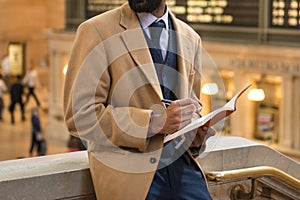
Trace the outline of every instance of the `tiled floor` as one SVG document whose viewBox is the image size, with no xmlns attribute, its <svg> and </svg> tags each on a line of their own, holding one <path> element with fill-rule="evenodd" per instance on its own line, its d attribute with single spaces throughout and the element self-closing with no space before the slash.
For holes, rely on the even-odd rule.
<svg viewBox="0 0 300 200">
<path fill-rule="evenodd" d="M 31 99 L 26 107 L 25 112 L 26 119 L 23 123 L 21 120 L 20 109 L 17 105 L 15 115 L 15 124 L 12 125 L 10 122 L 10 114 L 7 108 L 9 103 L 8 94 L 5 94 L 4 98 L 5 104 L 5 108 L 3 112 L 3 121 L 0 121 L 0 161 L 26 157 L 29 157 L 29 151 L 31 140 L 31 123 L 30 119 L 31 115 L 31 108 L 36 105 L 34 101 L 35 100 Z M 46 135 L 45 136 L 47 143 L 47 154 L 62 153 L 68 151 L 68 149 L 65 142 L 60 141 L 56 140 Z M 40 110 L 40 116 L 43 130 L 47 127 L 48 120 L 46 111 Z M 37 155 L 34 152 L 33 156 Z"/>
</svg>

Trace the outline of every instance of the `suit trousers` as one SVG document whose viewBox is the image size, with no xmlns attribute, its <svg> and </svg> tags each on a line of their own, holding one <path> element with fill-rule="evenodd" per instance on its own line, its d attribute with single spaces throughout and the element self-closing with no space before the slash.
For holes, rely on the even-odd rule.
<svg viewBox="0 0 300 200">
<path fill-rule="evenodd" d="M 147 196 L 145 200 L 210 200 L 212 199 L 210 195 L 204 178 L 202 173 L 199 168 L 190 157 L 186 151 L 184 154 L 171 164 L 163 168 L 157 170 L 155 174 L 154 178 Z"/>
</svg>

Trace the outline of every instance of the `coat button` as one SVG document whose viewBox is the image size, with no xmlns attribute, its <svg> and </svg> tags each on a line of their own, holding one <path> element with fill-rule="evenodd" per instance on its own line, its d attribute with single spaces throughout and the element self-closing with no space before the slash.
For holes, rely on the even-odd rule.
<svg viewBox="0 0 300 200">
<path fill-rule="evenodd" d="M 151 157 L 150 159 L 150 163 L 154 164 L 155 162 L 156 164 L 157 159 L 155 157 Z"/>
</svg>

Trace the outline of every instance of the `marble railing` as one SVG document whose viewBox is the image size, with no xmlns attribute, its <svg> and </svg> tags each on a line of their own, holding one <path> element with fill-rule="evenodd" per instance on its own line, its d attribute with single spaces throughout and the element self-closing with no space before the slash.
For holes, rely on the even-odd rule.
<svg viewBox="0 0 300 200">
<path fill-rule="evenodd" d="M 288 157 L 269 147 L 240 137 L 233 137 L 225 136 L 223 137 L 212 137 L 207 142 L 207 148 L 204 153 L 200 155 L 198 159 L 204 171 L 207 173 L 211 171 L 227 171 L 232 170 L 254 168 L 254 167 L 265 166 L 271 167 L 277 169 L 298 180 L 300 180 L 300 164 Z M 265 198 L 276 199 L 298 199 L 300 195 L 300 191 L 295 188 L 268 176 L 257 179 L 257 184 L 256 199 L 259 199 L 259 196 L 264 196 Z M 238 179 L 227 182 L 209 182 L 209 186 L 214 200 L 220 199 L 221 200 L 229 199 L 231 189 L 236 187 L 238 184 L 242 184 L 245 190 L 251 191 L 252 183 L 251 179 L 246 179 L 236 180 Z"/>
<path fill-rule="evenodd" d="M 20 199 L 24 200 L 47 199 L 87 199 L 85 200 L 95 199 L 93 185 L 90 176 L 88 161 L 86 151 L 60 154 L 39 157 L 5 161 L 0 162 L 0 199 L 6 200 L 10 200 Z M 198 160 L 206 172 L 213 171 L 223 171 L 237 169 L 242 169 L 260 166 L 268 166 L 276 168 L 299 180 L 300 180 L 300 164 L 272 149 L 266 146 L 238 137 L 215 137 L 208 139 L 207 149 L 200 156 Z M 300 196 L 300 192 L 285 184 L 275 179 L 268 177 L 257 178 L 256 199 L 264 198 L 265 199 L 296 199 Z M 242 185 L 245 189 L 250 191 L 252 182 L 251 179 L 242 179 L 223 182 L 208 181 L 209 189 L 214 199 L 230 199 L 230 191 L 238 184 Z"/>
<path fill-rule="evenodd" d="M 96 199 L 94 193 L 93 186 L 90 175 L 88 161 L 86 152 L 82 151 L 83 152 L 77 152 L 60 154 L 38 157 L 6 161 L 0 162 L 0 200 L 41 200 L 64 199 L 84 199 L 88 200 L 92 199 Z"/>
</svg>

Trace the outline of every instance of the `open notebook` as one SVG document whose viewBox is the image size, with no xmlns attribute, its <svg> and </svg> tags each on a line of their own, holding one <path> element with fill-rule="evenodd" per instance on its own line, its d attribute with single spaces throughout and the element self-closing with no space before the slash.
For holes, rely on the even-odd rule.
<svg viewBox="0 0 300 200">
<path fill-rule="evenodd" d="M 251 87 L 251 83 L 238 93 L 229 101 L 223 106 L 213 111 L 208 114 L 194 120 L 189 124 L 176 132 L 172 134 L 167 135 L 164 140 L 164 144 L 165 143 L 184 134 L 197 128 L 203 126 L 211 126 L 225 118 L 231 114 L 236 110 L 236 103 L 239 97 L 250 87 Z"/>
</svg>

